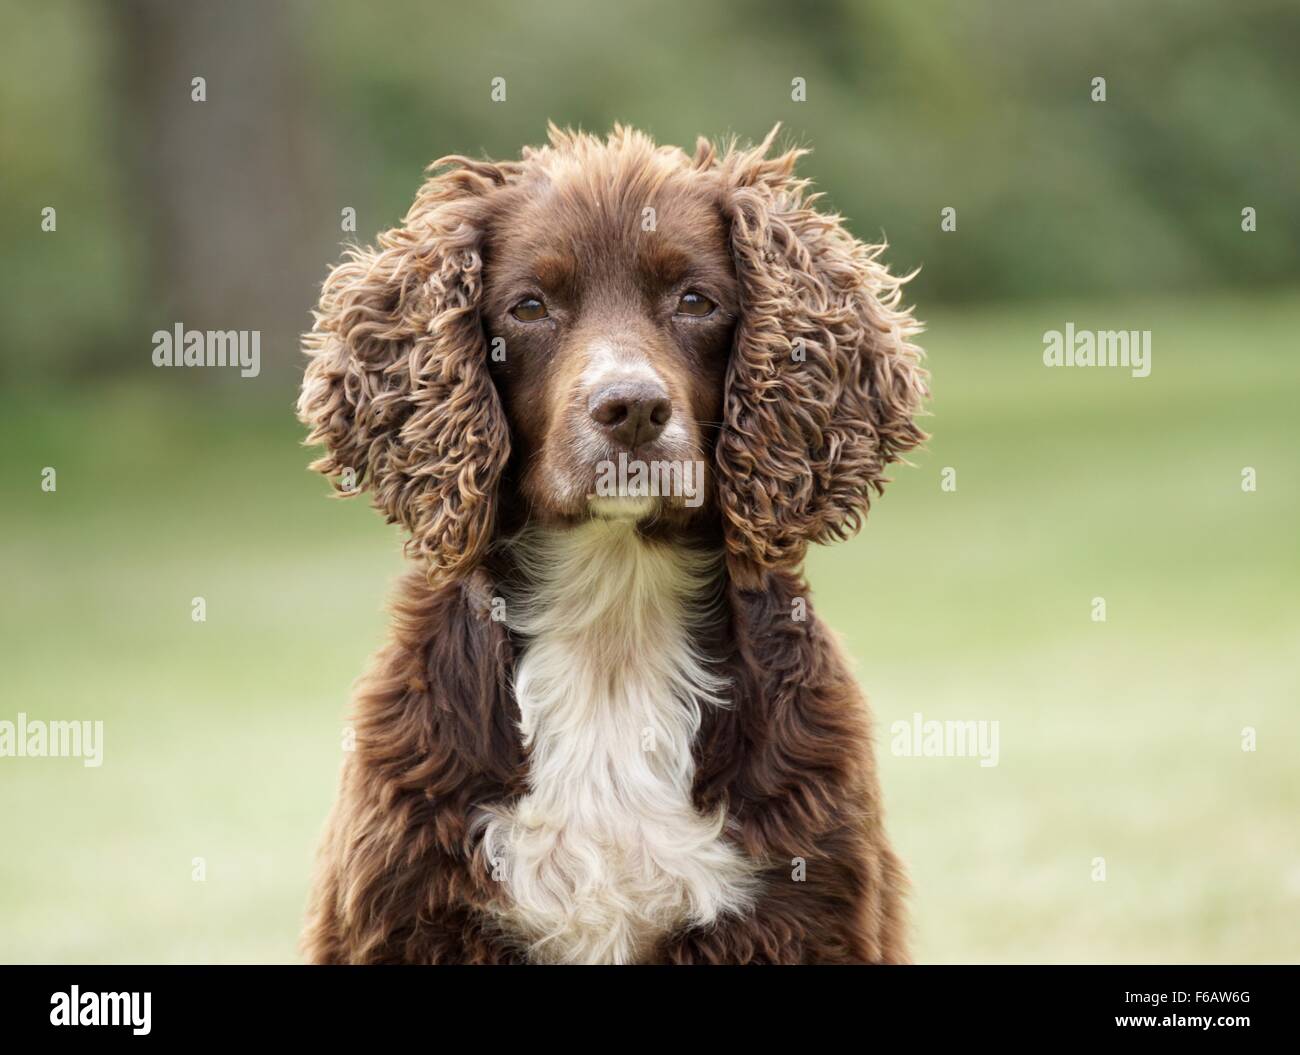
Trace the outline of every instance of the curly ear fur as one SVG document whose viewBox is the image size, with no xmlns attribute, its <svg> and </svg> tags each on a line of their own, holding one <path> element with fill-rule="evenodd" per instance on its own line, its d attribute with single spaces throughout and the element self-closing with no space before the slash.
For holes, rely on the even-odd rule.
<svg viewBox="0 0 1300 1055">
<path fill-rule="evenodd" d="M 723 181 L 724 207 L 731 226 L 732 251 L 741 287 L 741 315 L 727 381 L 724 421 L 716 455 L 730 563 L 757 569 L 800 562 L 808 545 L 851 536 L 861 527 L 873 491 L 883 490 L 885 468 L 927 437 L 912 420 L 928 393 L 919 349 L 910 342 L 922 327 L 900 303 L 903 278 L 894 277 L 878 259 L 885 246 L 864 246 L 845 230 L 841 217 L 815 211 L 808 181 L 793 176 L 796 160 L 807 151 L 794 149 L 770 159 L 766 156 L 778 129 L 774 129 L 759 146 L 748 150 L 730 149 L 720 160 L 702 146 L 696 154 L 696 166 L 713 168 Z"/>
<path fill-rule="evenodd" d="M 448 156 L 430 168 L 454 167 L 427 180 L 401 227 L 380 234 L 377 248 L 352 249 L 325 281 L 313 330 L 303 338 L 308 360 L 297 415 L 310 429 L 307 444 L 324 444 L 326 453 L 311 466 L 331 478 L 342 495 L 370 489 L 376 508 L 410 532 L 407 554 L 425 559 L 431 583 L 461 576 L 479 560 L 492 537 L 497 483 L 511 451 L 506 419 L 487 371 L 487 349 L 478 313 L 482 284 L 481 234 L 491 192 L 508 181 L 519 168 Z"/>
</svg>

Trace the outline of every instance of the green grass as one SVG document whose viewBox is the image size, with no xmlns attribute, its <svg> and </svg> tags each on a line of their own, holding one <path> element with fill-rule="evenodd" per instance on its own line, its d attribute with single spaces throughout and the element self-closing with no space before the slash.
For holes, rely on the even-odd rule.
<svg viewBox="0 0 1300 1055">
<path fill-rule="evenodd" d="M 809 565 L 819 613 L 841 633 L 876 710 L 891 834 L 911 866 L 918 959 L 941 961 L 1293 961 L 1300 924 L 1300 799 L 1298 447 L 1300 303 L 1288 301 L 1055 305 L 934 317 L 927 339 L 935 395 L 929 447 L 900 469 L 858 540 L 814 554 Z M 328 502 L 324 483 L 305 472 L 287 383 L 277 405 L 237 405 L 221 389 L 196 397 L 192 380 L 149 373 L 103 391 L 15 393 L 1 402 L 4 683 L 0 718 L 103 719 L 106 760 L 98 770 L 68 759 L 0 759 L 0 960 L 291 962 L 316 836 L 332 796 L 349 687 L 384 634 L 386 591 L 401 565 L 398 535 L 361 502 Z M 1153 375 L 1042 368 L 1041 333 L 1073 320 L 1079 328 L 1151 328 Z M 888 724 L 919 711 L 926 717 L 1000 721 L 1000 764 L 892 756 Z M 1241 492 L 1241 467 L 1257 468 L 1259 491 Z M 39 490 L 44 465 L 58 469 L 57 492 Z M 939 489 L 942 467 L 957 468 L 957 492 Z M 207 599 L 207 622 L 190 620 L 191 597 Z M 1242 727 L 1258 730 L 1258 751 L 1241 751 Z M 1106 598 L 1108 621 L 1091 621 L 1092 597 Z M 1107 881 L 1091 881 L 1093 858 L 1105 857 Z M 206 859 L 207 881 L 192 881 L 192 858 Z"/>
</svg>

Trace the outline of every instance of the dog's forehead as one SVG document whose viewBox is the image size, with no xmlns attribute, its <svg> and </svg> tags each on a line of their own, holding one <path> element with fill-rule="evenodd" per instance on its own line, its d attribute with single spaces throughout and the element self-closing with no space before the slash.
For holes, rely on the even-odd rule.
<svg viewBox="0 0 1300 1055">
<path fill-rule="evenodd" d="M 608 267 L 632 267 L 666 276 L 700 265 L 728 266 L 727 231 L 712 184 L 690 172 L 657 172 L 596 166 L 589 170 L 574 168 L 545 173 L 513 189 L 497 212 L 490 242 L 497 259 L 518 261 L 569 259 L 582 268 L 598 260 Z"/>
</svg>

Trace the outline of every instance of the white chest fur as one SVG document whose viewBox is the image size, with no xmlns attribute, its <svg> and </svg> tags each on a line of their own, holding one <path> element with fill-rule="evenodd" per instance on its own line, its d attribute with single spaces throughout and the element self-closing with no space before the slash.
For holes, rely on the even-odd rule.
<svg viewBox="0 0 1300 1055">
<path fill-rule="evenodd" d="M 628 963 L 644 956 L 657 936 L 684 923 L 706 924 L 724 913 L 744 911 L 753 895 L 750 865 L 721 836 L 724 817 L 702 817 L 691 805 L 694 765 L 690 748 L 704 707 L 724 705 L 725 684 L 706 669 L 691 640 L 716 578 L 716 561 L 678 550 L 643 544 L 628 523 L 596 521 L 573 531 L 535 536 L 520 549 L 538 587 L 527 599 L 508 599 L 508 619 L 529 641 L 517 663 L 515 688 L 529 760 L 529 792 L 509 809 L 493 809 L 487 815 L 483 845 L 502 888 L 499 910 L 501 925 L 528 941 L 536 960 L 571 963 Z"/>
</svg>

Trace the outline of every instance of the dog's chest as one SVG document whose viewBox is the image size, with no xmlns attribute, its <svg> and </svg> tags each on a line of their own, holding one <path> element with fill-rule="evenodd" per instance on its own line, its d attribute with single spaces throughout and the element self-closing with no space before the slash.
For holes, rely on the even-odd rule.
<svg viewBox="0 0 1300 1055">
<path fill-rule="evenodd" d="M 495 879 L 501 884 L 496 908 L 501 926 L 527 942 L 533 959 L 552 962 L 625 963 L 644 957 L 659 936 L 685 924 L 705 924 L 748 905 L 752 888 L 751 867 L 722 835 L 723 816 L 701 817 L 690 800 L 694 766 L 691 748 L 705 706 L 718 706 L 724 686 L 706 670 L 691 644 L 692 569 L 670 552 L 647 552 L 627 528 L 597 524 L 550 543 L 544 559 L 554 562 L 554 585 L 531 599 L 521 620 L 530 638 L 516 665 L 515 688 L 529 760 L 529 793 L 509 806 L 490 811 L 483 844 Z"/>
</svg>

